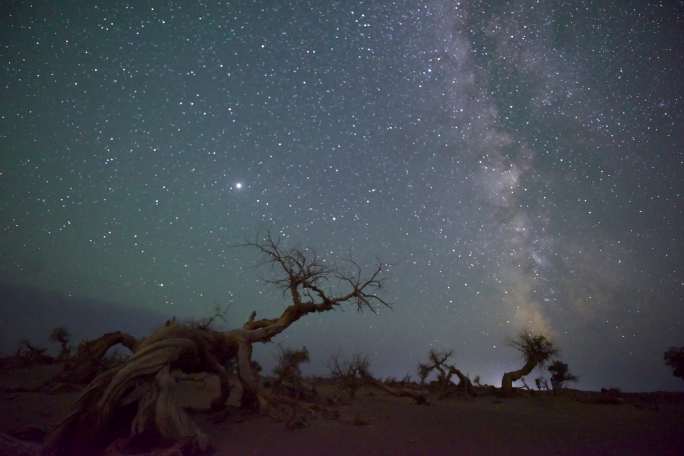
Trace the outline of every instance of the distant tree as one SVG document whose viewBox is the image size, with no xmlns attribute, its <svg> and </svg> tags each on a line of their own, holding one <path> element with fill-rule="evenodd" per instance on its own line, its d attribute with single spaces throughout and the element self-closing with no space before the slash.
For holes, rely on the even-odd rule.
<svg viewBox="0 0 684 456">
<path fill-rule="evenodd" d="M 546 336 L 523 331 L 514 339 L 509 344 L 522 354 L 525 364 L 521 369 L 514 371 L 504 373 L 502 380 L 502 392 L 507 395 L 512 393 L 513 389 L 512 386 L 513 382 L 519 380 L 530 373 L 536 366 L 542 366 L 554 355 L 558 352 L 550 340 Z"/>
<path fill-rule="evenodd" d="M 308 349 L 305 347 L 298 349 L 284 348 L 280 347 L 278 362 L 273 372 L 275 377 L 274 388 L 279 392 L 286 393 L 287 395 L 301 399 L 311 396 L 313 388 L 307 386 L 303 380 L 300 365 L 310 361 Z"/>
<path fill-rule="evenodd" d="M 282 348 L 281 346 L 277 365 L 274 369 L 274 374 L 279 378 L 285 379 L 294 376 L 301 376 L 301 372 L 300 365 L 310 361 L 308 349 L 305 346 L 300 349 Z"/>
<path fill-rule="evenodd" d="M 548 366 L 548 371 L 552 374 L 551 378 L 551 382 L 554 392 L 557 392 L 561 390 L 566 382 L 574 382 L 578 380 L 578 377 L 571 373 L 570 372 L 567 364 L 559 360 L 556 360 Z"/>
<path fill-rule="evenodd" d="M 331 358 L 330 369 L 332 377 L 338 380 L 347 391 L 352 399 L 355 397 L 356 392 L 361 386 L 366 385 L 379 389 L 391 395 L 399 397 L 407 397 L 412 399 L 418 404 L 426 404 L 427 402 L 424 395 L 409 388 L 391 386 L 386 383 L 374 378 L 369 371 L 369 361 L 366 355 L 356 354 L 348 361 L 340 359 L 339 355 L 335 355 Z"/>
<path fill-rule="evenodd" d="M 428 354 L 428 362 L 418 364 L 418 376 L 422 385 L 425 381 L 433 372 L 437 375 L 436 381 L 442 395 L 446 394 L 449 386 L 452 384 L 451 379 L 454 374 L 459 378 L 459 387 L 467 394 L 472 393 L 472 384 L 469 378 L 461 371 L 453 365 L 448 363 L 449 359 L 453 355 L 453 351 L 439 351 L 432 348 Z"/>
<path fill-rule="evenodd" d="M 369 360 L 367 356 L 362 354 L 357 353 L 352 356 L 350 360 L 344 360 L 337 354 L 332 356 L 329 363 L 331 377 L 337 381 L 347 393 L 351 400 L 355 398 L 357 390 L 363 385 L 370 376 L 369 371 Z"/>
<path fill-rule="evenodd" d="M 69 357 L 71 350 L 69 343 L 71 335 L 65 327 L 60 326 L 53 329 L 49 337 L 50 341 L 58 343 L 61 345 L 61 350 L 58 359 L 65 359 Z"/>
<path fill-rule="evenodd" d="M 664 354 L 664 358 L 666 365 L 673 369 L 673 375 L 680 378 L 684 379 L 684 347 L 670 347 Z"/>
<path fill-rule="evenodd" d="M 542 391 L 548 391 L 550 390 L 547 379 L 544 377 L 540 376 L 540 377 L 535 378 L 535 383 L 537 390 Z"/>
<path fill-rule="evenodd" d="M 20 341 L 16 352 L 15 356 L 23 365 L 42 364 L 46 364 L 55 361 L 52 357 L 46 354 L 47 349 L 33 345 L 29 340 L 25 339 Z"/>
<path fill-rule="evenodd" d="M 419 380 L 422 385 L 425 382 L 432 372 L 436 372 L 437 378 L 436 380 L 441 386 L 449 382 L 451 376 L 448 372 L 448 368 L 446 364 L 448 360 L 452 355 L 454 351 L 439 351 L 435 349 L 431 349 L 428 354 L 428 361 L 425 363 L 420 363 L 417 368 Z"/>
</svg>

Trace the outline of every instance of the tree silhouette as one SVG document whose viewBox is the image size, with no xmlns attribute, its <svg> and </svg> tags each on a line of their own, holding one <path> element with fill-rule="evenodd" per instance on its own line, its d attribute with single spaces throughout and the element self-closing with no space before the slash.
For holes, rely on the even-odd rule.
<svg viewBox="0 0 684 456">
<path fill-rule="evenodd" d="M 349 361 L 341 360 L 339 355 L 334 355 L 331 359 L 331 363 L 330 368 L 332 377 L 342 384 L 342 387 L 347 390 L 351 398 L 353 399 L 358 388 L 365 385 L 381 390 L 393 396 L 411 398 L 418 404 L 426 404 L 427 400 L 422 393 L 406 388 L 391 386 L 373 377 L 369 371 L 369 361 L 366 355 L 356 354 Z"/>
<path fill-rule="evenodd" d="M 341 384 L 342 388 L 347 391 L 350 399 L 354 399 L 356 395 L 357 390 L 365 383 L 367 378 L 370 377 L 369 368 L 370 363 L 367 356 L 357 353 L 352 356 L 350 360 L 344 360 L 337 354 L 331 356 L 329 366 L 331 377 Z"/>
<path fill-rule="evenodd" d="M 456 375 L 459 379 L 459 383 L 458 387 L 463 389 L 466 394 L 471 394 L 472 390 L 472 384 L 469 378 L 453 365 L 446 363 L 453 354 L 453 351 L 439 351 L 432 348 L 428 354 L 428 362 L 418 364 L 418 376 L 422 385 L 431 373 L 435 372 L 437 376 L 437 384 L 441 394 L 444 395 L 448 393 L 448 388 L 451 384 L 451 376 Z"/>
<path fill-rule="evenodd" d="M 242 389 L 241 406 L 257 409 L 276 418 L 291 417 L 293 409 L 304 409 L 314 414 L 320 407 L 267 391 L 261 387 L 259 376 L 252 361 L 252 344 L 269 342 L 305 315 L 329 311 L 344 305 L 352 305 L 358 310 L 376 311 L 377 306 L 391 306 L 378 293 L 382 286 L 383 264 L 379 264 L 369 273 L 364 273 L 360 265 L 350 259 L 346 270 L 321 259 L 308 249 L 285 248 L 268 234 L 265 238 L 245 245 L 256 249 L 273 268 L 275 276 L 269 283 L 281 289 L 291 302 L 277 318 L 257 319 L 254 311 L 242 327 L 228 331 L 218 331 L 208 326 L 188 325 L 171 321 L 134 345 L 134 354 L 122 365 L 108 370 L 97 376 L 86 388 L 69 414 L 46 438 L 46 448 L 56 454 L 96 454 L 106 442 L 105 435 L 112 435 L 109 427 L 133 410 L 135 417 L 122 420 L 129 423 L 129 440 L 151 433 L 167 440 L 184 441 L 196 449 L 205 450 L 208 445 L 208 437 L 195 423 L 177 401 L 175 372 L 205 372 L 217 375 L 220 381 L 220 394 L 212 403 L 212 409 L 223 409 L 230 392 L 229 373 L 225 366 L 234 363 Z"/>
<path fill-rule="evenodd" d="M 105 357 L 111 348 L 121 344 L 133 353 L 139 345 L 139 341 L 131 335 L 120 331 L 107 333 L 93 340 L 85 340 L 80 342 L 76 351 L 66 362 L 62 371 L 52 381 L 60 383 L 83 384 L 87 384 L 93 380 L 99 374 L 106 370 L 110 367 Z"/>
<path fill-rule="evenodd" d="M 26 365 L 50 363 L 54 361 L 52 357 L 46 354 L 47 350 L 46 348 L 33 345 L 28 339 L 22 339 L 19 343 L 15 356 L 22 364 Z"/>
<path fill-rule="evenodd" d="M 58 343 L 61 345 L 61 351 L 58 357 L 60 359 L 65 359 L 69 356 L 71 351 L 71 347 L 69 346 L 70 334 L 66 328 L 62 326 L 60 326 L 53 329 L 49 337 L 50 341 Z"/>
<path fill-rule="evenodd" d="M 273 372 L 275 377 L 274 388 L 279 392 L 285 393 L 292 397 L 300 398 L 302 399 L 312 395 L 314 389 L 306 385 L 302 377 L 300 365 L 309 362 L 309 353 L 306 347 L 299 349 L 284 348 L 280 347 L 278 362 Z"/>
<path fill-rule="evenodd" d="M 554 355 L 558 352 L 551 341 L 545 335 L 535 334 L 526 331 L 522 331 L 517 337 L 510 342 L 510 345 L 522 354 L 525 364 L 521 369 L 514 371 L 504 373 L 502 380 L 502 391 L 506 396 L 513 392 L 512 383 L 522 378 L 527 375 L 537 366 L 542 366 Z"/>
<path fill-rule="evenodd" d="M 670 347 L 664 354 L 664 358 L 666 365 L 673 369 L 673 375 L 680 378 L 684 379 L 684 347 Z"/>
<path fill-rule="evenodd" d="M 548 371 L 552 374 L 551 381 L 554 392 L 560 391 L 563 387 L 565 382 L 574 382 L 578 380 L 578 377 L 571 373 L 569 371 L 568 365 L 559 360 L 556 360 L 547 367 Z"/>
</svg>

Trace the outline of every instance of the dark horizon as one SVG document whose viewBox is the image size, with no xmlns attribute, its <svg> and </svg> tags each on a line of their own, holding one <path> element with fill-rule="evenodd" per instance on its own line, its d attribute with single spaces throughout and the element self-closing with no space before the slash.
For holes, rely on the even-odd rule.
<svg viewBox="0 0 684 456">
<path fill-rule="evenodd" d="M 151 311 L 140 313 L 133 304 L 127 305 L 80 296 L 68 296 L 54 290 L 43 290 L 17 285 L 8 285 L 0 282 L 0 329 L 3 336 L 0 340 L 0 355 L 13 355 L 21 339 L 26 339 L 40 347 L 48 348 L 48 353 L 57 354 L 59 345 L 49 341 L 50 330 L 63 325 L 71 334 L 72 346 L 83 340 L 94 339 L 105 333 L 119 330 L 127 332 L 136 337 L 145 337 L 168 320 L 175 317 L 183 321 L 197 321 L 212 314 L 214 308 L 207 308 L 206 312 L 193 315 L 164 314 Z M 308 347 L 312 360 L 302 366 L 305 375 L 329 376 L 330 356 L 335 355 L 350 357 L 354 352 L 347 349 L 343 339 L 320 350 L 304 328 L 306 319 L 295 324 L 287 334 L 287 338 L 280 338 L 273 343 L 255 345 L 255 359 L 265 368 L 265 374 L 269 374 L 276 363 L 279 346 L 290 348 Z M 584 364 L 580 362 L 570 362 L 574 373 L 579 375 L 579 380 L 568 385 L 572 388 L 597 391 L 603 388 L 617 387 L 626 392 L 675 391 L 684 390 L 680 380 L 672 375 L 672 370 L 664 364 L 661 353 L 656 353 L 654 357 L 635 367 L 646 371 L 652 370 L 647 387 L 641 387 L 643 376 L 634 382 L 604 373 L 578 371 Z M 410 375 L 413 380 L 417 379 L 416 369 L 419 362 L 425 362 L 427 350 L 411 365 L 406 361 L 387 364 L 370 357 L 372 373 L 378 377 L 402 379 L 406 375 Z M 490 374 L 482 379 L 482 383 L 500 387 L 501 376 L 506 369 L 494 370 L 488 364 L 489 360 L 479 360 L 479 367 Z M 242 324 L 247 317 L 242 320 L 235 318 L 235 313 L 229 308 L 225 316 L 227 321 L 217 320 L 216 329 L 232 329 Z M 454 349 L 454 359 L 458 367 L 473 378 L 482 374 L 476 367 L 463 362 L 464 355 Z M 507 345 L 508 340 L 501 340 L 501 345 L 508 357 L 507 369 L 514 368 L 521 362 L 520 354 Z M 7 302 L 20 305 L 23 313 L 8 312 Z M 69 324 L 77 318 L 88 323 L 86 327 L 74 327 Z M 370 318 L 377 319 L 383 318 L 375 315 L 358 315 L 358 319 Z M 138 314 L 134 324 L 130 320 L 130 313 L 136 311 Z M 530 379 L 542 373 L 538 368 L 530 375 Z M 453 347 L 433 347 L 439 350 Z M 361 349 L 355 352 L 370 354 Z M 543 368 L 543 374 L 548 377 L 548 372 Z M 334 314 L 330 323 L 335 324 Z M 533 385 L 533 381 L 528 379 L 528 384 Z M 270 317 L 275 315 L 260 315 Z"/>
<path fill-rule="evenodd" d="M 579 388 L 619 387 L 625 390 L 684 389 L 662 359 L 669 346 L 684 346 L 684 98 L 684 5 L 680 2 L 511 1 L 273 2 L 206 3 L 190 9 L 180 2 L 98 4 L 42 1 L 2 5 L 0 127 L 0 271 L 2 282 L 3 351 L 23 337 L 45 339 L 52 326 L 65 325 L 76 336 L 110 328 L 144 333 L 156 319 L 206 317 L 216 304 L 230 306 L 229 321 L 239 326 L 254 309 L 260 317 L 276 316 L 288 301 L 262 279 L 272 276 L 254 249 L 233 247 L 269 231 L 289 246 L 313 249 L 334 263 L 351 256 L 367 269 L 378 259 L 390 264 L 383 293 L 394 309 L 360 314 L 348 309 L 304 318 L 275 340 L 283 346 L 308 346 L 313 358 L 307 372 L 323 373 L 330 353 L 368 353 L 373 372 L 382 377 L 413 373 L 430 348 L 453 349 L 458 367 L 495 385 L 504 371 L 520 367 L 519 355 L 505 343 L 524 328 L 549 335 L 561 350 L 560 357 L 580 379 Z M 268 365 L 272 348 L 261 348 L 256 358 Z M 22 289 L 39 303 L 9 293 L 13 286 Z M 51 304 L 50 292 L 62 297 L 66 311 Z"/>
</svg>

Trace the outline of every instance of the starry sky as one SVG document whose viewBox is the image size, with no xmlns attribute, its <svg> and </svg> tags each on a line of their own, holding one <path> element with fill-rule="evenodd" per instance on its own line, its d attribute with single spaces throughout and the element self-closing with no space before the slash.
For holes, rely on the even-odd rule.
<svg viewBox="0 0 684 456">
<path fill-rule="evenodd" d="M 276 340 L 283 345 L 307 345 L 313 358 L 308 372 L 324 373 L 331 353 L 367 352 L 376 375 L 401 377 L 414 370 L 429 348 L 453 349 L 458 367 L 498 386 L 502 371 L 520 366 L 519 357 L 506 341 L 523 327 L 551 335 L 584 389 L 617 386 L 627 390 L 682 389 L 661 360 L 669 345 L 684 345 L 684 204 L 684 3 L 680 1 L 333 1 L 115 2 L 111 1 L 2 1 L 0 36 L 0 272 L 4 289 L 2 332 L 22 331 L 16 320 L 30 322 L 17 290 L 46 293 L 56 302 L 75 300 L 106 322 L 114 308 L 124 315 L 113 329 L 139 327 L 140 319 L 201 318 L 218 305 L 229 306 L 227 327 L 240 325 L 254 309 L 263 317 L 276 315 L 288 301 L 262 280 L 274 276 L 254 250 L 235 246 L 270 231 L 291 246 L 310 247 L 333 262 L 351 255 L 368 267 L 378 258 L 390 264 L 384 294 L 394 309 L 360 314 L 350 309 L 305 318 Z M 40 311 L 46 325 L 65 324 L 76 337 L 91 325 L 53 302 Z M 257 356 L 268 366 L 274 347 L 259 347 Z"/>
</svg>

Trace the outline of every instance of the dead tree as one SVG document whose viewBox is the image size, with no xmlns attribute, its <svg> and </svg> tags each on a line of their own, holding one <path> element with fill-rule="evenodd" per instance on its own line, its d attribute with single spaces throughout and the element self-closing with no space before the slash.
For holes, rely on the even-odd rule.
<svg viewBox="0 0 684 456">
<path fill-rule="evenodd" d="M 70 356 L 71 348 L 69 345 L 70 334 L 67 329 L 62 326 L 53 329 L 49 337 L 50 341 L 55 342 L 60 344 L 61 348 L 60 354 L 58 356 L 58 360 L 65 360 Z"/>
<path fill-rule="evenodd" d="M 98 374 L 110 367 L 106 361 L 105 356 L 110 349 L 117 345 L 121 345 L 134 352 L 139 343 L 136 338 L 126 333 L 119 331 L 104 334 L 104 335 L 96 339 L 81 342 L 78 347 L 77 352 L 67 361 L 63 370 L 53 381 L 59 383 L 67 383 L 83 385 L 88 383 L 94 379 Z"/>
<path fill-rule="evenodd" d="M 672 368 L 673 374 L 676 377 L 684 379 L 684 347 L 670 347 L 664 354 L 664 360 L 666 365 Z"/>
<path fill-rule="evenodd" d="M 350 360 L 344 360 L 337 354 L 331 357 L 329 365 L 331 376 L 347 393 L 350 399 L 354 399 L 358 390 L 364 383 L 366 378 L 370 376 L 368 371 L 369 367 L 369 361 L 367 356 L 358 353 L 353 355 Z"/>
<path fill-rule="evenodd" d="M 344 305 L 352 305 L 358 310 L 376 310 L 376 306 L 390 306 L 377 292 L 382 286 L 380 278 L 383 268 L 381 264 L 367 275 L 356 262 L 350 261 L 352 273 L 345 273 L 304 250 L 284 248 L 269 235 L 265 240 L 251 243 L 279 273 L 280 277 L 269 282 L 283 290 L 291 302 L 277 318 L 257 319 L 255 311 L 241 328 L 223 332 L 201 327 L 171 323 L 159 329 L 136 346 L 133 355 L 122 365 L 100 374 L 87 387 L 69 415 L 47 436 L 46 448 L 53 454 L 94 454 L 109 443 L 111 427 L 117 422 L 135 423 L 128 436 L 134 440 L 150 434 L 166 439 L 191 441 L 198 450 L 206 449 L 207 437 L 176 403 L 173 395 L 169 393 L 175 383 L 173 371 L 213 373 L 219 377 L 221 387 L 220 394 L 211 404 L 214 409 L 223 408 L 230 392 L 228 374 L 224 366 L 235 359 L 238 377 L 242 387 L 242 406 L 254 408 L 275 417 L 291 416 L 292 407 L 314 413 L 316 406 L 284 396 L 270 393 L 263 389 L 251 358 L 253 344 L 269 342 L 305 315 L 329 311 Z M 331 294 L 327 285 L 334 289 L 344 289 L 338 294 Z"/>
<path fill-rule="evenodd" d="M 457 387 L 460 390 L 467 396 L 475 395 L 475 391 L 473 387 L 472 383 L 468 375 L 465 374 L 457 368 L 451 366 L 450 371 L 451 373 L 456 375 L 459 380 Z"/>
<path fill-rule="evenodd" d="M 107 359 L 105 356 L 110 348 L 120 344 L 127 348 L 133 353 L 139 343 L 132 335 L 118 331 L 116 332 L 108 333 L 94 340 L 81 342 L 75 355 L 66 359 L 60 372 L 54 377 L 36 386 L 27 387 L 23 386 L 11 388 L 3 388 L 4 391 L 16 393 L 40 391 L 50 393 L 56 393 L 68 391 L 77 391 L 94 379 L 99 374 L 123 362 L 122 358 L 113 363 L 111 358 Z M 25 363 L 41 362 L 50 363 L 55 360 L 44 353 L 47 349 L 34 347 L 27 341 L 23 341 L 16 355 L 22 359 L 26 359 Z"/>
<path fill-rule="evenodd" d="M 46 354 L 47 350 L 46 348 L 35 346 L 29 340 L 25 339 L 20 341 L 14 357 L 23 365 L 44 364 L 48 364 L 53 362 L 54 358 Z"/>
<path fill-rule="evenodd" d="M 427 400 L 422 393 L 403 387 L 391 386 L 373 377 L 369 371 L 369 360 L 365 355 L 355 354 L 350 361 L 341 360 L 338 355 L 334 355 L 331 359 L 331 363 L 330 368 L 332 377 L 340 382 L 343 388 L 346 389 L 351 399 L 354 399 L 357 390 L 362 386 L 366 385 L 383 391 L 393 396 L 410 398 L 418 404 L 426 404 Z"/>
<path fill-rule="evenodd" d="M 539 377 L 535 378 L 535 385 L 538 391 L 546 391 L 546 392 L 550 391 L 550 390 L 547 379 L 543 377 Z"/>
<path fill-rule="evenodd" d="M 556 360 L 547 367 L 548 371 L 552 374 L 551 378 L 551 382 L 554 393 L 561 392 L 566 382 L 574 382 L 578 381 L 578 377 L 570 372 L 567 364 L 559 360 Z M 548 384 L 546 388 L 548 391 Z"/>
<path fill-rule="evenodd" d="M 552 342 L 543 335 L 530 333 L 526 331 L 522 331 L 515 339 L 510 342 L 510 345 L 522 354 L 525 364 L 521 369 L 514 371 L 504 373 L 502 380 L 502 394 L 507 395 L 511 395 L 513 391 L 512 382 L 519 380 L 530 373 L 535 367 L 544 365 L 558 350 L 554 347 Z"/>
<path fill-rule="evenodd" d="M 302 376 L 300 365 L 309 361 L 309 353 L 306 347 L 299 349 L 284 348 L 280 347 L 278 362 L 273 372 L 275 377 L 273 387 L 274 391 L 285 394 L 297 399 L 310 399 L 316 396 L 315 388 L 305 382 Z"/>
<path fill-rule="evenodd" d="M 447 396 L 449 388 L 452 384 L 451 379 L 453 375 L 457 376 L 459 380 L 458 388 L 462 390 L 467 395 L 473 394 L 472 384 L 468 376 L 453 365 L 446 363 L 453 354 L 451 350 L 441 352 L 432 348 L 428 354 L 428 361 L 425 363 L 420 363 L 418 367 L 418 374 L 421 384 L 424 384 L 428 377 L 434 372 L 437 376 L 436 383 L 441 396 Z"/>
</svg>

